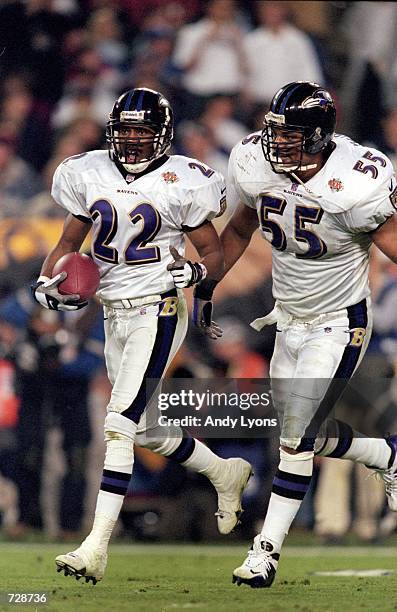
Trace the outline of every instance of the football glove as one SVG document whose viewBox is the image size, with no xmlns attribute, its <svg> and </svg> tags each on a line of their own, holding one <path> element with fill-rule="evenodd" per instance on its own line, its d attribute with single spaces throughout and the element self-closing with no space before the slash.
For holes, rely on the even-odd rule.
<svg viewBox="0 0 397 612">
<path fill-rule="evenodd" d="M 42 306 L 50 310 L 63 311 L 69 311 L 78 310 L 84 307 L 88 304 L 88 301 L 79 302 L 80 296 L 76 294 L 63 295 L 59 293 L 58 286 L 67 276 L 67 272 L 61 272 L 53 278 L 49 278 L 45 276 L 41 276 L 31 288 L 34 299 Z"/>
<path fill-rule="evenodd" d="M 214 340 L 221 337 L 223 333 L 223 331 L 216 322 L 212 321 L 212 313 L 213 309 L 212 296 L 213 290 L 217 284 L 216 281 L 207 280 L 195 286 L 194 293 L 194 297 L 192 319 L 195 326 L 199 328 L 205 335 Z"/>
<path fill-rule="evenodd" d="M 184 288 L 189 287 L 203 280 L 207 274 L 207 269 L 203 264 L 196 262 L 192 262 L 186 259 L 181 255 L 178 252 L 172 245 L 169 248 L 174 261 L 167 265 L 167 269 L 171 274 L 176 288 Z"/>
</svg>

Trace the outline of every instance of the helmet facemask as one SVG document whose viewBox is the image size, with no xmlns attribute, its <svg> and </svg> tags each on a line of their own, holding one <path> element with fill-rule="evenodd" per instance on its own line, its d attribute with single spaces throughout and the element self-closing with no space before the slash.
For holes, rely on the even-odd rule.
<svg viewBox="0 0 397 612">
<path fill-rule="evenodd" d="M 142 172 L 154 161 L 166 153 L 170 146 L 173 134 L 171 124 L 162 126 L 159 131 L 159 125 L 147 122 L 132 121 L 122 115 L 127 115 L 129 111 L 121 112 L 120 120 L 116 120 L 112 119 L 108 122 L 106 130 L 106 139 L 109 146 L 112 159 L 123 165 L 127 172 L 136 173 Z M 139 131 L 139 128 L 145 128 L 146 134 L 132 136 L 125 131 L 133 128 Z"/>
<path fill-rule="evenodd" d="M 315 155 L 324 147 L 323 140 L 320 135 L 320 128 L 314 129 L 291 125 L 285 125 L 285 119 L 284 115 L 278 115 L 272 112 L 268 112 L 265 117 L 261 138 L 262 149 L 266 160 L 271 164 L 273 171 L 279 174 L 284 173 L 290 173 L 298 171 L 305 171 L 317 167 L 316 163 L 311 164 L 303 159 L 304 154 Z"/>
</svg>

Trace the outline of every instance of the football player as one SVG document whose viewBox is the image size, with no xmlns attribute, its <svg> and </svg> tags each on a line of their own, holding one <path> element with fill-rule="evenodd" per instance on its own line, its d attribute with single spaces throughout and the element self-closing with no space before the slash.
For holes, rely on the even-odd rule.
<svg viewBox="0 0 397 612">
<path fill-rule="evenodd" d="M 68 213 L 62 236 L 43 264 L 41 275 L 33 289 L 35 297 L 44 307 L 59 310 L 75 310 L 84 306 L 77 295 L 60 295 L 58 285 L 65 277 L 65 272 L 51 278 L 54 263 L 66 253 L 78 250 L 92 227 L 92 257 L 100 269 L 101 280 L 97 295 L 104 307 L 105 329 L 105 359 L 112 390 L 105 421 L 106 456 L 92 531 L 77 550 L 57 556 L 55 565 L 67 575 L 82 576 L 94 583 L 102 579 L 106 567 L 108 542 L 122 505 L 132 473 L 134 442 L 145 446 L 207 476 L 218 492 L 218 528 L 221 533 L 229 533 L 238 522 L 243 491 L 251 473 L 251 465 L 242 459 L 222 460 L 200 441 L 185 436 L 179 427 L 169 428 L 159 427 L 156 401 L 150 402 L 150 394 L 146 386 L 147 379 L 160 379 L 183 341 L 187 328 L 187 311 L 182 288 L 195 285 L 193 323 L 212 339 L 218 338 L 222 331 L 211 319 L 213 289 L 222 272 L 223 260 L 219 238 L 210 220 L 223 212 L 225 198 L 224 179 L 220 174 L 195 159 L 167 154 L 173 135 L 173 114 L 169 103 L 161 93 L 145 88 L 127 90 L 114 104 L 106 130 L 108 151 L 97 150 L 72 157 L 60 164 L 54 174 L 52 196 Z M 202 258 L 200 262 L 190 262 L 183 257 L 186 234 Z"/>
<path fill-rule="evenodd" d="M 266 316 L 253 322 L 252 326 L 259 331 L 265 325 L 277 323 L 276 342 L 270 368 L 273 401 L 281 419 L 280 462 L 274 478 L 269 506 L 261 533 L 256 536 L 246 559 L 233 573 L 233 582 L 244 583 L 256 588 L 269 587 L 274 579 L 283 542 L 311 481 L 314 454 L 357 461 L 377 470 L 384 481 L 389 505 L 392 510 L 397 510 L 397 436 L 382 439 L 368 438 L 356 432 L 347 424 L 330 417 L 332 407 L 362 359 L 369 342 L 371 331 L 371 312 L 368 281 L 369 249 L 374 242 L 392 261 L 397 262 L 396 182 L 391 161 L 379 151 L 361 146 L 345 136 L 335 134 L 336 112 L 332 97 L 322 86 L 308 82 L 293 82 L 283 87 L 274 95 L 269 112 L 265 115 L 263 130 L 252 134 L 236 145 L 231 154 L 228 181 L 228 203 L 238 203 L 238 207 L 221 235 L 225 258 L 225 274 L 242 255 L 257 227 L 272 246 L 273 291 L 276 302 L 274 310 Z"/>
</svg>

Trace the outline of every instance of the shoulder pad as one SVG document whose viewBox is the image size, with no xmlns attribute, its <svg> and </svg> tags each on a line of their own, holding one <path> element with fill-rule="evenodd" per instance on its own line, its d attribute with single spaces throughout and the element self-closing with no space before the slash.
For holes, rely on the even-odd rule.
<svg viewBox="0 0 397 612">
<path fill-rule="evenodd" d="M 334 140 L 337 146 L 333 154 L 329 159 L 324 167 L 324 173 L 321 177 L 321 207 L 328 213 L 339 213 L 346 212 L 362 201 L 371 199 L 373 195 L 384 183 L 392 178 L 394 171 L 392 164 L 386 155 L 375 149 L 359 145 L 347 137 L 337 135 Z"/>
<path fill-rule="evenodd" d="M 82 172 L 96 168 L 100 164 L 109 160 L 108 153 L 106 150 L 97 150 L 93 151 L 85 152 L 66 158 L 61 164 L 61 167 L 65 167 L 68 170 L 74 172 Z"/>
<path fill-rule="evenodd" d="M 170 176 L 170 182 L 174 181 L 176 185 L 183 188 L 194 189 L 224 180 L 222 174 L 201 161 L 194 158 L 178 155 L 171 156 L 169 165 L 163 176 L 168 173 Z"/>
</svg>

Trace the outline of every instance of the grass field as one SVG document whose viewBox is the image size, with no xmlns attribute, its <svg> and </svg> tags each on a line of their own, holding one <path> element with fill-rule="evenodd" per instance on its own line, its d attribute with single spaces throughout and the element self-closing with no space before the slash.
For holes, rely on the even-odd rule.
<svg viewBox="0 0 397 612">
<path fill-rule="evenodd" d="M 224 612 L 279 611 L 305 612 L 397 610 L 397 556 L 393 547 L 363 548 L 286 547 L 283 552 L 276 581 L 270 590 L 257 590 L 231 584 L 231 570 L 242 561 L 245 554 L 245 546 L 165 545 L 113 545 L 107 572 L 103 581 L 95 586 L 56 573 L 53 559 L 65 546 L 50 544 L 16 544 L 0 543 L 0 590 L 2 594 L 1 610 L 21 609 L 48 612 L 109 612 L 163 612 L 183 610 Z M 327 577 L 313 575 L 317 571 L 348 570 L 378 569 L 392 570 L 394 574 L 382 577 Z M 4 593 L 15 592 L 40 593 L 47 592 L 49 601 L 46 605 L 8 605 Z"/>
</svg>

